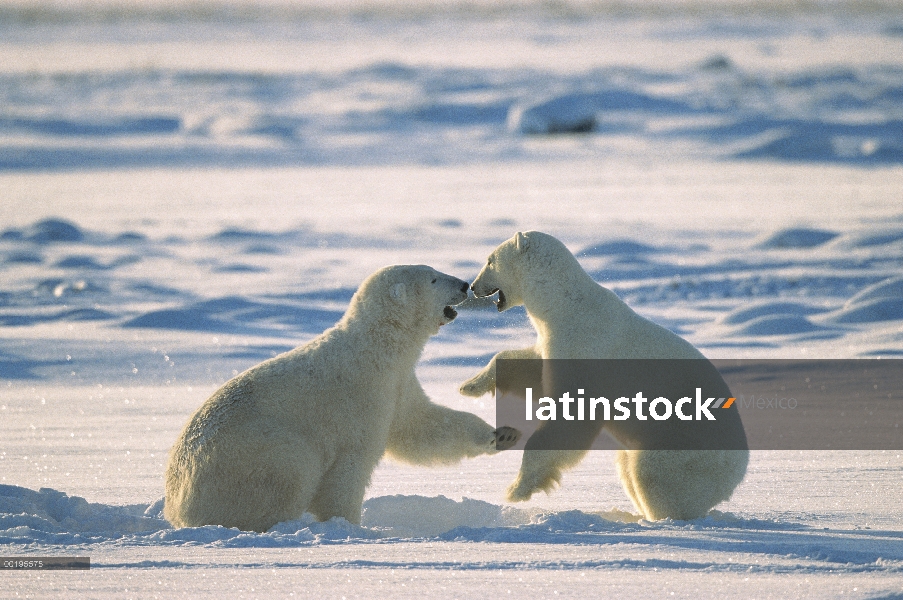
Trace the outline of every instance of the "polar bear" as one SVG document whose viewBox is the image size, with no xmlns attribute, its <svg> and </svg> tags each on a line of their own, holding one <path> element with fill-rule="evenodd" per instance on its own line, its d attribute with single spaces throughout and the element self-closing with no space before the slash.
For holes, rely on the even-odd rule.
<svg viewBox="0 0 903 600">
<path fill-rule="evenodd" d="M 595 283 L 561 241 L 541 232 L 518 233 L 495 249 L 471 286 L 477 298 L 498 293 L 497 306 L 499 312 L 523 304 L 537 333 L 537 343 L 529 348 L 499 352 L 478 374 L 460 386 L 462 395 L 476 396 L 495 391 L 496 359 L 701 359 L 686 364 L 702 365 L 703 386 L 726 397 L 731 394 L 720 375 L 695 347 L 672 332 L 638 315 L 611 291 Z M 629 432 L 622 438 L 641 442 L 616 453 L 617 470 L 626 493 L 644 517 L 651 520 L 666 518 L 685 520 L 703 517 L 717 504 L 728 499 L 745 474 L 749 456 L 746 437 L 735 405 L 718 416 L 720 439 L 712 450 L 648 450 L 634 448 L 663 447 L 654 427 Z M 571 450 L 545 449 L 537 440 L 551 431 L 574 440 L 575 434 L 592 441 L 603 426 L 620 442 L 618 426 L 614 421 L 600 422 L 593 431 L 579 430 L 565 421 L 546 421 L 528 440 L 519 475 L 508 491 L 509 501 L 528 500 L 536 490 L 550 491 L 560 481 L 562 471 L 579 463 L 589 447 L 588 443 Z M 668 434 L 681 435 L 674 428 Z"/>
<path fill-rule="evenodd" d="M 432 404 L 415 376 L 415 366 L 428 339 L 458 315 L 452 307 L 467 298 L 468 283 L 425 266 L 392 266 L 377 271 L 362 284 L 339 322 L 309 343 L 257 365 L 224 384 L 191 416 L 170 452 L 165 478 L 165 517 L 176 527 L 213 524 L 263 532 L 279 522 L 299 518 L 306 510 L 322 521 L 336 516 L 360 524 L 363 498 L 373 470 L 384 453 L 401 461 L 424 465 L 456 462 L 462 458 L 497 452 L 515 444 L 520 434 L 512 428 L 495 429 L 475 415 Z"/>
</svg>

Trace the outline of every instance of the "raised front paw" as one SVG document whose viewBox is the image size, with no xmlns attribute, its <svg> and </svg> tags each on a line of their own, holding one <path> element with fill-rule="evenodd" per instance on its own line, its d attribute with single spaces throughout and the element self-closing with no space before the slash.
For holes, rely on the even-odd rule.
<svg viewBox="0 0 903 600">
<path fill-rule="evenodd" d="M 512 447 L 517 443 L 521 436 L 521 432 L 513 427 L 504 426 L 497 429 L 493 432 L 495 437 L 494 442 L 495 451 L 501 451 Z"/>
<path fill-rule="evenodd" d="M 479 397 L 487 393 L 494 392 L 495 388 L 494 384 L 490 379 L 490 378 L 481 373 L 462 384 L 459 389 L 459 392 L 463 395 L 471 397 Z"/>
</svg>

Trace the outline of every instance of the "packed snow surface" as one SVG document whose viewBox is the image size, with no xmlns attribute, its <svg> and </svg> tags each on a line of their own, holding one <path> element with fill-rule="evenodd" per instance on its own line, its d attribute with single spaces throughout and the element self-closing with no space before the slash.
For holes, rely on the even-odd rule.
<svg viewBox="0 0 903 600">
<path fill-rule="evenodd" d="M 642 314 L 692 341 L 710 358 L 853 358 L 891 360 L 903 357 L 903 13 L 891 3 L 817 2 L 785 8 L 768 2 L 668 3 L 368 3 L 355 10 L 328 1 L 173 5 L 165 2 L 0 3 L 0 542 L 5 556 L 90 556 L 88 572 L 2 572 L 3 597 L 394 597 L 716 597 L 900 598 L 903 592 L 902 452 L 753 452 L 747 477 L 729 501 L 698 521 L 643 521 L 620 488 L 610 451 L 594 451 L 551 493 L 514 506 L 503 499 L 521 461 L 517 451 L 429 470 L 383 462 L 374 474 L 360 525 L 302 517 L 257 534 L 214 526 L 174 529 L 162 518 L 163 470 L 168 449 L 189 415 L 223 382 L 250 366 L 303 343 L 337 321 L 363 278 L 385 264 L 417 262 L 471 281 L 493 247 L 519 230 L 540 229 L 561 238 L 591 275 Z M 499 314 L 490 303 L 471 299 L 427 346 L 417 372 L 433 400 L 495 420 L 493 400 L 463 398 L 456 388 L 500 349 L 530 345 L 534 333 L 521 307 Z"/>
</svg>

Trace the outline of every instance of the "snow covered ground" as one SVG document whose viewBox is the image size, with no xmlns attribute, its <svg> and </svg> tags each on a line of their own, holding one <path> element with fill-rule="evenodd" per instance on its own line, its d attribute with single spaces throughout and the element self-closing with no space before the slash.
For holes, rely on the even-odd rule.
<svg viewBox="0 0 903 600">
<path fill-rule="evenodd" d="M 173 530 L 160 516 L 165 455 L 185 420 L 218 385 L 245 368 L 306 341 L 336 321 L 362 278 L 386 263 L 421 263 L 472 280 L 491 249 L 518 230 L 539 229 L 562 238 L 592 275 L 643 314 L 686 337 L 712 358 L 900 358 L 903 345 L 903 13 L 889 6 L 830 3 L 780 11 L 776 5 L 726 2 L 701 12 L 687 5 L 482 5 L 478 11 L 379 4 L 351 14 L 327 3 L 247 8 L 109 10 L 103 3 L 41 12 L 10 1 L 0 6 L 0 537 L 1 554 L 91 556 L 91 572 L 0 572 L 3 597 L 233 597 L 468 597 L 517 594 L 529 597 L 903 597 L 902 452 L 754 452 L 745 483 L 706 520 L 648 523 L 637 517 L 617 481 L 610 452 L 595 451 L 552 493 L 515 506 L 502 501 L 521 459 L 516 451 L 433 470 L 381 463 L 369 491 L 362 526 L 302 519 L 260 534 L 210 527 Z M 528 344 L 533 335 L 522 309 L 498 314 L 488 305 L 472 301 L 426 348 L 418 373 L 434 400 L 495 420 L 492 398 L 462 398 L 456 387 L 499 349 Z"/>
</svg>

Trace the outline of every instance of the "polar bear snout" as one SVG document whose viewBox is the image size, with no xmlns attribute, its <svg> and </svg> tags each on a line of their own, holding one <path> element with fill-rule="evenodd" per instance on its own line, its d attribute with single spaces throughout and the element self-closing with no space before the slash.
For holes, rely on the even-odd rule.
<svg viewBox="0 0 903 600">
<path fill-rule="evenodd" d="M 498 311 L 502 312 L 508 307 L 505 295 L 501 289 L 496 287 L 489 289 L 488 286 L 478 286 L 476 280 L 472 286 L 471 286 L 474 292 L 475 297 L 479 298 L 492 296 L 498 293 L 498 296 L 495 302 Z"/>
<path fill-rule="evenodd" d="M 496 293 L 499 289 L 488 284 L 481 280 L 482 276 L 478 276 L 470 286 L 476 298 L 480 298 L 490 296 Z"/>
<path fill-rule="evenodd" d="M 457 278 L 451 277 L 450 282 L 455 292 L 452 300 L 449 304 L 454 305 L 459 304 L 467 299 L 468 294 L 470 287 L 469 283 L 463 280 Z"/>
<path fill-rule="evenodd" d="M 440 326 L 452 322 L 459 314 L 453 307 L 465 301 L 468 297 L 469 283 L 463 280 L 450 276 L 446 276 L 446 284 L 451 288 L 449 296 L 444 300 L 447 302 L 442 311 L 445 322 L 440 322 Z"/>
<path fill-rule="evenodd" d="M 457 282 L 459 291 L 464 295 L 465 300 L 470 289 L 470 284 L 464 280 L 456 279 L 455 278 L 455 282 Z"/>
</svg>

